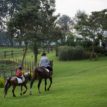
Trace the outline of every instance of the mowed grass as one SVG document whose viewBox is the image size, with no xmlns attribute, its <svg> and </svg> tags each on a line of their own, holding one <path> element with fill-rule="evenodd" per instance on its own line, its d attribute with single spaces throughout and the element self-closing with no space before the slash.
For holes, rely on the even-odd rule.
<svg viewBox="0 0 107 107">
<path fill-rule="evenodd" d="M 107 107 L 107 58 L 101 58 L 97 61 L 91 61 L 87 60 L 81 61 L 71 61 L 66 62 L 58 61 L 55 56 L 54 54 L 48 54 L 49 58 L 53 59 L 54 63 L 54 68 L 53 83 L 50 91 L 49 92 L 45 92 L 44 89 L 44 81 L 42 82 L 41 91 L 41 95 L 38 95 L 37 86 L 37 81 L 35 81 L 33 89 L 33 94 L 31 97 L 29 94 L 29 83 L 28 86 L 28 90 L 26 94 L 27 95 L 20 96 L 20 89 L 18 86 L 15 92 L 17 96 L 18 97 L 14 98 L 12 96 L 11 89 L 9 89 L 8 94 L 6 98 L 3 98 L 3 89 L 0 89 L 0 107 Z"/>
</svg>

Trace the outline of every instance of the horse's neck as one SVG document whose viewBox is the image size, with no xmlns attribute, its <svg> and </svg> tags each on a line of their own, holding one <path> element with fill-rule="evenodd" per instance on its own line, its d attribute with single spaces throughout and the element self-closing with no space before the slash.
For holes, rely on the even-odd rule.
<svg viewBox="0 0 107 107">
<path fill-rule="evenodd" d="M 29 81 L 30 75 L 31 74 L 26 74 L 28 75 L 24 75 L 25 79 L 25 80 Z"/>
<path fill-rule="evenodd" d="M 28 78 L 28 76 L 26 75 L 24 75 L 25 80 L 29 79 Z"/>
<path fill-rule="evenodd" d="M 50 61 L 50 66 L 53 67 L 53 61 Z"/>
</svg>

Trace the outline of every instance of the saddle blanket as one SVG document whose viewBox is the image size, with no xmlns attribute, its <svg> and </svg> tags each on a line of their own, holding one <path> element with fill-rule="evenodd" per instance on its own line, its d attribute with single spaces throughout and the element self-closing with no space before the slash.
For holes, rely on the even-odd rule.
<svg viewBox="0 0 107 107">
<path fill-rule="evenodd" d="M 17 77 L 18 84 L 20 84 L 24 82 L 25 80 L 25 78 L 23 76 L 22 79 Z"/>
</svg>

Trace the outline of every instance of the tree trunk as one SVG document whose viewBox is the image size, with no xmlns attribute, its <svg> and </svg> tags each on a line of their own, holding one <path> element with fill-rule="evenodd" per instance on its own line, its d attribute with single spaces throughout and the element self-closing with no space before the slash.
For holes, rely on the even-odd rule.
<svg viewBox="0 0 107 107">
<path fill-rule="evenodd" d="M 34 54 L 34 61 L 36 67 L 37 65 L 37 54 Z"/>
<path fill-rule="evenodd" d="M 37 61 L 38 49 L 36 42 L 35 42 L 33 47 L 34 57 L 34 61 L 36 67 L 37 65 Z"/>
<path fill-rule="evenodd" d="M 93 40 L 92 45 L 92 50 L 90 58 L 91 59 L 93 60 L 94 58 L 96 61 L 97 56 L 95 52 L 95 43 L 94 45 L 95 42 Z"/>
<path fill-rule="evenodd" d="M 22 66 L 23 66 L 26 55 L 28 48 L 28 43 L 25 43 L 25 47 L 22 60 L 22 64 L 21 62 Z"/>
<path fill-rule="evenodd" d="M 11 48 L 12 46 L 13 48 L 14 43 L 13 45 L 13 38 L 9 38 Z"/>
<path fill-rule="evenodd" d="M 56 53 L 56 58 L 58 55 L 58 43 L 56 41 L 56 45 L 55 49 Z"/>
<path fill-rule="evenodd" d="M 55 51 L 56 49 L 56 58 L 58 55 L 58 47 L 57 45 Z"/>
</svg>

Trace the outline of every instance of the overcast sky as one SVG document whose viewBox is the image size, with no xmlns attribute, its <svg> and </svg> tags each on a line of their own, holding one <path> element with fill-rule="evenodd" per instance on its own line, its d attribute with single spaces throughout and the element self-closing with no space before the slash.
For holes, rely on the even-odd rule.
<svg viewBox="0 0 107 107">
<path fill-rule="evenodd" d="M 56 13 L 65 14 L 71 17 L 74 17 L 77 11 L 80 10 L 84 11 L 88 14 L 92 12 L 93 11 L 97 11 L 107 8 L 107 0 L 56 0 Z"/>
</svg>

